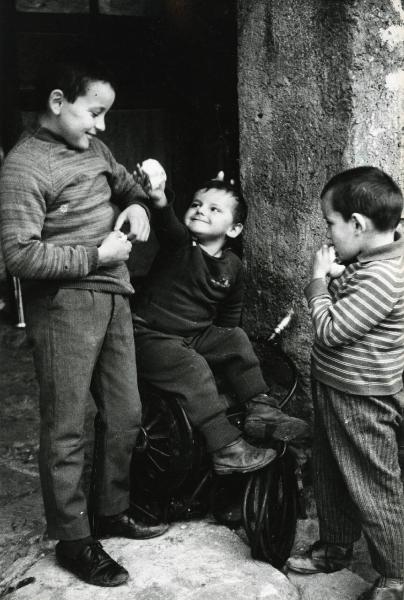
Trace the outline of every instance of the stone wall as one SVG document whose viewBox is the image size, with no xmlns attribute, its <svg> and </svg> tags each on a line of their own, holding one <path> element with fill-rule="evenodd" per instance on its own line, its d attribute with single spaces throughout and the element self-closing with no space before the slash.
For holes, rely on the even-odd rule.
<svg viewBox="0 0 404 600">
<path fill-rule="evenodd" d="M 325 235 L 318 199 L 323 185 L 330 176 L 343 169 L 364 164 L 380 166 L 403 184 L 403 157 L 400 145 L 400 115 L 403 111 L 402 99 L 403 75 L 401 68 L 403 56 L 404 18 L 399 0 L 382 3 L 369 0 L 352 1 L 312 0 L 238 0 L 240 165 L 242 187 L 249 205 L 249 218 L 245 233 L 245 261 L 248 277 L 245 325 L 252 335 L 270 330 L 289 306 L 295 308 L 295 316 L 284 338 L 285 347 L 295 359 L 301 375 L 298 399 L 291 408 L 295 413 L 306 414 L 310 411 L 309 362 L 311 331 L 303 290 L 308 279 L 312 254 Z"/>
</svg>

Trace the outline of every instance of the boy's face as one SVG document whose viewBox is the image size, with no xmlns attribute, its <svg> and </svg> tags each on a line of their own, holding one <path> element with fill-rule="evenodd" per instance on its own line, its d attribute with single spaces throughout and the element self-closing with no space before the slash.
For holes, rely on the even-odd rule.
<svg viewBox="0 0 404 600">
<path fill-rule="evenodd" d="M 97 135 L 98 131 L 105 131 L 105 115 L 111 107 L 115 98 L 115 92 L 109 83 L 100 81 L 96 81 L 89 84 L 85 95 L 80 96 L 72 103 L 68 102 L 63 96 L 57 108 L 56 132 L 64 139 L 69 146 L 81 150 L 85 150 L 89 147 L 92 137 Z"/>
<path fill-rule="evenodd" d="M 194 199 L 184 216 L 184 222 L 188 229 L 201 241 L 212 241 L 221 239 L 225 240 L 226 236 L 235 237 L 241 232 L 242 226 L 234 222 L 234 212 L 236 201 L 232 195 L 225 191 L 213 189 L 207 190 L 202 189 L 196 192 Z"/>
<path fill-rule="evenodd" d="M 332 190 L 329 190 L 322 199 L 322 210 L 324 218 L 327 223 L 327 235 L 334 246 L 337 258 L 342 262 L 348 261 L 356 257 L 361 252 L 361 232 L 358 228 L 357 223 L 352 216 L 347 222 L 343 217 L 342 214 L 334 210 L 332 200 Z"/>
</svg>

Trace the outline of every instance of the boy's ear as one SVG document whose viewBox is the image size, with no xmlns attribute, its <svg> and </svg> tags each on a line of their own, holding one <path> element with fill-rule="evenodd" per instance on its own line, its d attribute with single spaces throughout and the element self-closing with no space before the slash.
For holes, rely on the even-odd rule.
<svg viewBox="0 0 404 600">
<path fill-rule="evenodd" d="M 235 223 L 227 230 L 226 235 L 231 238 L 236 238 L 242 232 L 243 228 L 243 224 L 241 223 Z"/>
<path fill-rule="evenodd" d="M 63 104 L 64 99 L 64 95 L 62 90 L 58 89 L 53 89 L 49 96 L 48 102 L 48 106 L 51 111 L 54 115 L 59 115 Z"/>
<path fill-rule="evenodd" d="M 360 213 L 354 213 L 351 215 L 351 219 L 355 228 L 355 231 L 359 233 L 359 232 L 363 233 L 364 232 L 368 229 L 368 225 L 367 218 L 363 215 Z"/>
</svg>

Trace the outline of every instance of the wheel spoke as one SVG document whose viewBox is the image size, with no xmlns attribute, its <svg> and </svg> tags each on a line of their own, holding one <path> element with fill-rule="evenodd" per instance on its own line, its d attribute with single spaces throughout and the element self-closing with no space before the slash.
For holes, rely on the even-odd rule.
<svg viewBox="0 0 404 600">
<path fill-rule="evenodd" d="M 146 455 L 148 460 L 151 462 L 160 473 L 164 473 L 164 468 L 161 466 L 159 464 L 153 457 L 151 454 L 147 454 L 149 455 Z"/>
<path fill-rule="evenodd" d="M 150 450 L 158 454 L 167 458 L 170 458 L 170 454 L 150 444 L 149 447 Z"/>
</svg>

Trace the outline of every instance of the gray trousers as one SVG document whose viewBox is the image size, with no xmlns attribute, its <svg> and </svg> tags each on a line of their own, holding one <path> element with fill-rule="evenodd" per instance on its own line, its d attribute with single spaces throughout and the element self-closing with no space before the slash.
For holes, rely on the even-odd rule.
<svg viewBox="0 0 404 600">
<path fill-rule="evenodd" d="M 315 415 L 315 430 L 313 450 L 314 488 L 320 527 L 320 539 L 325 542 L 339 544 L 348 544 L 358 540 L 362 531 L 367 539 L 373 567 L 383 576 L 404 579 L 404 499 L 398 455 L 397 435 L 402 423 L 404 408 L 404 392 L 389 396 L 359 396 L 346 394 L 315 381 L 313 385 L 313 395 Z"/>
<path fill-rule="evenodd" d="M 84 460 L 86 406 L 90 389 L 99 411 L 103 425 L 98 469 L 100 484 L 97 500 L 99 513 L 103 515 L 117 514 L 129 507 L 129 466 L 141 419 L 141 407 L 138 393 L 132 321 L 128 299 L 118 294 L 102 293 L 93 291 L 60 288 L 55 295 L 31 298 L 27 302 L 27 330 L 34 346 L 34 359 L 40 390 L 40 411 L 41 419 L 39 463 L 42 490 L 49 537 L 70 541 L 90 535 L 86 498 L 82 483 Z"/>
</svg>

